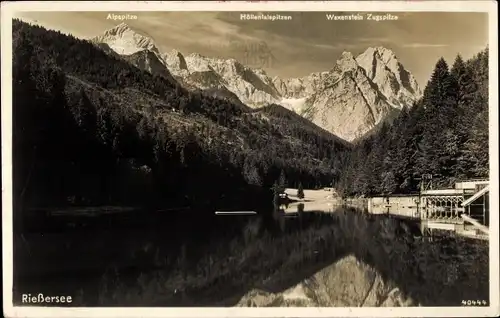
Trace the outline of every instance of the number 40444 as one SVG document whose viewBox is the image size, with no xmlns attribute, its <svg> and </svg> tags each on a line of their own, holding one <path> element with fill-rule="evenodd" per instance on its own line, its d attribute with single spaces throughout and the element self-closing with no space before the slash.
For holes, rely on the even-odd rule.
<svg viewBox="0 0 500 318">
<path fill-rule="evenodd" d="M 488 302 L 485 300 L 462 300 L 461 303 L 464 306 L 487 306 Z"/>
</svg>

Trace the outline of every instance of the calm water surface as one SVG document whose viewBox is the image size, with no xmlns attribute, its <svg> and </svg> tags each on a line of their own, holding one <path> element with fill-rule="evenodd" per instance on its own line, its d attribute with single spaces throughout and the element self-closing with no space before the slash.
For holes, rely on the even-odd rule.
<svg viewBox="0 0 500 318">
<path fill-rule="evenodd" d="M 242 237 L 250 230 L 266 232 L 274 236 L 301 230 L 319 222 L 332 221 L 330 208 L 322 213 L 312 212 L 306 204 L 282 206 L 278 209 L 261 209 L 254 215 L 216 215 L 214 211 L 186 210 L 175 210 L 155 211 L 139 210 L 110 213 L 104 210 L 95 210 L 91 213 L 70 213 L 49 211 L 23 223 L 23 235 L 15 235 L 14 269 L 15 289 L 21 292 L 37 293 L 45 291 L 74 293 L 75 286 L 84 289 L 90 285 L 95 287 L 106 271 L 117 271 L 133 280 L 141 273 L 173 265 L 177 259 L 181 258 L 188 264 L 195 265 L 200 258 L 217 250 L 218 246 L 226 245 L 236 238 Z"/>
</svg>

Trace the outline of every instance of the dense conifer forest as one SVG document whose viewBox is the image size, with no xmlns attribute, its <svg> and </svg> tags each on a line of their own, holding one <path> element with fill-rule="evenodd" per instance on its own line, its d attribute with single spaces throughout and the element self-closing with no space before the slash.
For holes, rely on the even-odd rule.
<svg viewBox="0 0 500 318">
<path fill-rule="evenodd" d="M 397 193 L 406 193 L 418 190 L 420 179 L 423 174 L 432 174 L 435 187 L 451 187 L 456 180 L 468 178 L 485 178 L 489 176 L 489 167 L 488 78 L 488 48 L 465 62 L 459 54 L 450 68 L 446 61 L 442 58 L 437 61 L 432 75 L 425 89 L 423 98 L 410 109 L 404 109 L 391 125 L 385 125 L 375 134 L 368 136 L 357 144 L 343 168 L 341 177 L 336 184 L 344 195 L 367 195 Z"/>
<path fill-rule="evenodd" d="M 257 111 L 250 111 L 232 103 L 228 99 L 216 98 L 202 92 L 187 91 L 170 77 L 150 74 L 135 67 L 123 59 L 107 54 L 101 49 L 87 41 L 14 20 L 13 25 L 13 149 L 15 201 L 31 207 L 67 205 L 129 204 L 161 206 L 219 206 L 220 202 L 245 196 L 253 203 L 260 192 L 266 197 L 275 181 L 283 174 L 287 186 L 296 186 L 300 181 L 305 188 L 327 185 L 340 176 L 341 158 L 345 158 L 351 146 L 344 141 L 303 120 L 280 106 L 272 105 Z"/>
</svg>

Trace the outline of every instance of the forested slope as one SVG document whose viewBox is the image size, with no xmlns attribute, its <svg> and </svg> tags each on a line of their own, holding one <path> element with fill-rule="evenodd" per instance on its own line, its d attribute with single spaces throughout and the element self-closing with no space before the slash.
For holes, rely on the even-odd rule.
<svg viewBox="0 0 500 318">
<path fill-rule="evenodd" d="M 335 176 L 332 166 L 350 146 L 333 135 L 315 132 L 295 118 L 274 114 L 264 116 L 258 112 L 250 112 L 226 99 L 213 98 L 200 92 L 190 92 L 181 87 L 173 78 L 150 74 L 117 57 L 107 54 L 92 43 L 53 31 L 13 20 L 13 139 L 14 191 L 17 202 L 30 206 L 39 206 L 73 204 L 128 204 L 173 206 L 184 205 L 217 205 L 221 198 L 248 196 L 250 201 L 255 201 L 256 195 L 264 190 L 265 195 L 281 173 L 291 186 L 300 182 L 309 187 L 329 184 Z"/>
<path fill-rule="evenodd" d="M 432 76 L 425 89 L 423 98 L 413 107 L 402 111 L 392 125 L 386 125 L 377 133 L 366 138 L 358 143 L 346 162 L 341 178 L 336 185 L 344 195 L 404 193 L 418 190 L 419 178 L 424 174 L 432 174 L 435 186 L 440 187 L 453 186 L 454 182 L 459 179 L 489 176 L 488 113 L 488 48 L 465 62 L 459 54 L 450 69 L 445 60 L 441 58 L 435 66 Z"/>
</svg>

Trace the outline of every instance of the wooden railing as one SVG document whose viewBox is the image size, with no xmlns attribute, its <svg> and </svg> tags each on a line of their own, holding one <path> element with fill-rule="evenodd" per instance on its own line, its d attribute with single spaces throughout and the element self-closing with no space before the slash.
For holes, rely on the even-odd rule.
<svg viewBox="0 0 500 318">
<path fill-rule="evenodd" d="M 489 228 L 486 226 L 480 223 L 476 220 L 464 214 L 461 215 L 462 219 L 467 222 L 470 223 L 476 227 L 474 228 L 476 228 L 482 232 L 487 235 L 489 235 Z"/>
</svg>

